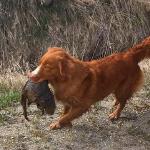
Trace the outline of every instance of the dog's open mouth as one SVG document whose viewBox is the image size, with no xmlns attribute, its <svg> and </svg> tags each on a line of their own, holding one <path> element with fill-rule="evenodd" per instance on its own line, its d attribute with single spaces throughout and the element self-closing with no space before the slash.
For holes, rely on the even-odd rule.
<svg viewBox="0 0 150 150">
<path fill-rule="evenodd" d="M 29 74 L 28 72 L 28 76 L 33 82 L 37 83 L 42 81 L 42 79 L 39 79 L 41 78 L 37 75 L 33 74 L 30 72 Z"/>
</svg>

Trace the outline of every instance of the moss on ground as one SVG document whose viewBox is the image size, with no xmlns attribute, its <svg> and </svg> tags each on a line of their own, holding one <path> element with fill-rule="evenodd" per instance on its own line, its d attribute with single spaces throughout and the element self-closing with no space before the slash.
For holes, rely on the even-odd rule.
<svg viewBox="0 0 150 150">
<path fill-rule="evenodd" d="M 9 91 L 1 92 L 1 91 L 0 89 L 1 94 L 0 92 L 0 109 L 2 109 L 11 105 L 12 103 L 17 102 L 19 101 L 20 97 L 20 92 L 11 90 Z"/>
</svg>

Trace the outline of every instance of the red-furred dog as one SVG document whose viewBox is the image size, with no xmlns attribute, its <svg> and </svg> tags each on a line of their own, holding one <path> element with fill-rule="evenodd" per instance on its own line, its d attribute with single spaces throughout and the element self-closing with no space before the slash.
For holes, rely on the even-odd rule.
<svg viewBox="0 0 150 150">
<path fill-rule="evenodd" d="M 114 93 L 116 100 L 115 104 L 117 107 L 115 111 L 109 115 L 110 119 L 114 119 L 119 117 L 121 112 L 125 105 L 127 100 L 129 99 L 142 83 L 143 78 L 142 73 L 138 65 L 139 62 L 146 58 L 150 58 L 150 37 L 148 37 L 139 44 L 129 49 L 125 52 L 120 53 L 109 56 L 102 59 L 88 62 L 84 62 L 79 60 L 72 57 L 68 54 L 61 48 L 49 48 L 48 50 L 41 59 L 38 67 L 34 71 L 29 74 L 29 76 L 33 81 L 38 82 L 45 80 L 48 80 L 52 85 L 54 87 L 56 99 L 62 102 L 64 106 L 64 110 L 63 114 L 57 122 L 51 124 L 49 128 L 54 129 L 60 128 L 64 126 L 71 125 L 71 121 L 76 118 L 80 116 L 89 109 L 92 104 L 100 100 L 102 100 L 111 93 Z"/>
</svg>

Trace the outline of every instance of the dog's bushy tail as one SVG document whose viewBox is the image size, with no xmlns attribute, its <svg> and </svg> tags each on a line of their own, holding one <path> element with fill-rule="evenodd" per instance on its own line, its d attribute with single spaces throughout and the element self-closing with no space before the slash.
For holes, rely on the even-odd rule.
<svg viewBox="0 0 150 150">
<path fill-rule="evenodd" d="M 128 55 L 132 56 L 136 63 L 137 62 L 138 63 L 139 62 L 146 58 L 150 58 L 150 36 L 146 38 L 143 40 L 143 41 L 138 44 L 137 44 L 131 48 L 128 49 L 127 54 Z"/>
</svg>

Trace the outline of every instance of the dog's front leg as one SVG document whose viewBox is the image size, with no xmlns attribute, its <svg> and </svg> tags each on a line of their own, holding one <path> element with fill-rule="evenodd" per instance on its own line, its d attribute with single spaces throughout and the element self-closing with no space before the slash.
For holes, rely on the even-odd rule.
<svg viewBox="0 0 150 150">
<path fill-rule="evenodd" d="M 68 113 L 71 108 L 72 107 L 68 105 L 64 105 L 64 109 L 62 115 L 61 113 L 61 117 Z"/>
<path fill-rule="evenodd" d="M 75 106 L 77 107 L 72 107 L 69 111 L 69 112 L 63 115 L 59 120 L 54 123 L 53 122 L 50 126 L 50 129 L 57 129 L 61 128 L 65 126 L 71 126 L 71 121 L 76 118 L 77 118 L 87 111 L 89 107 L 77 106 L 79 107 Z"/>
</svg>

